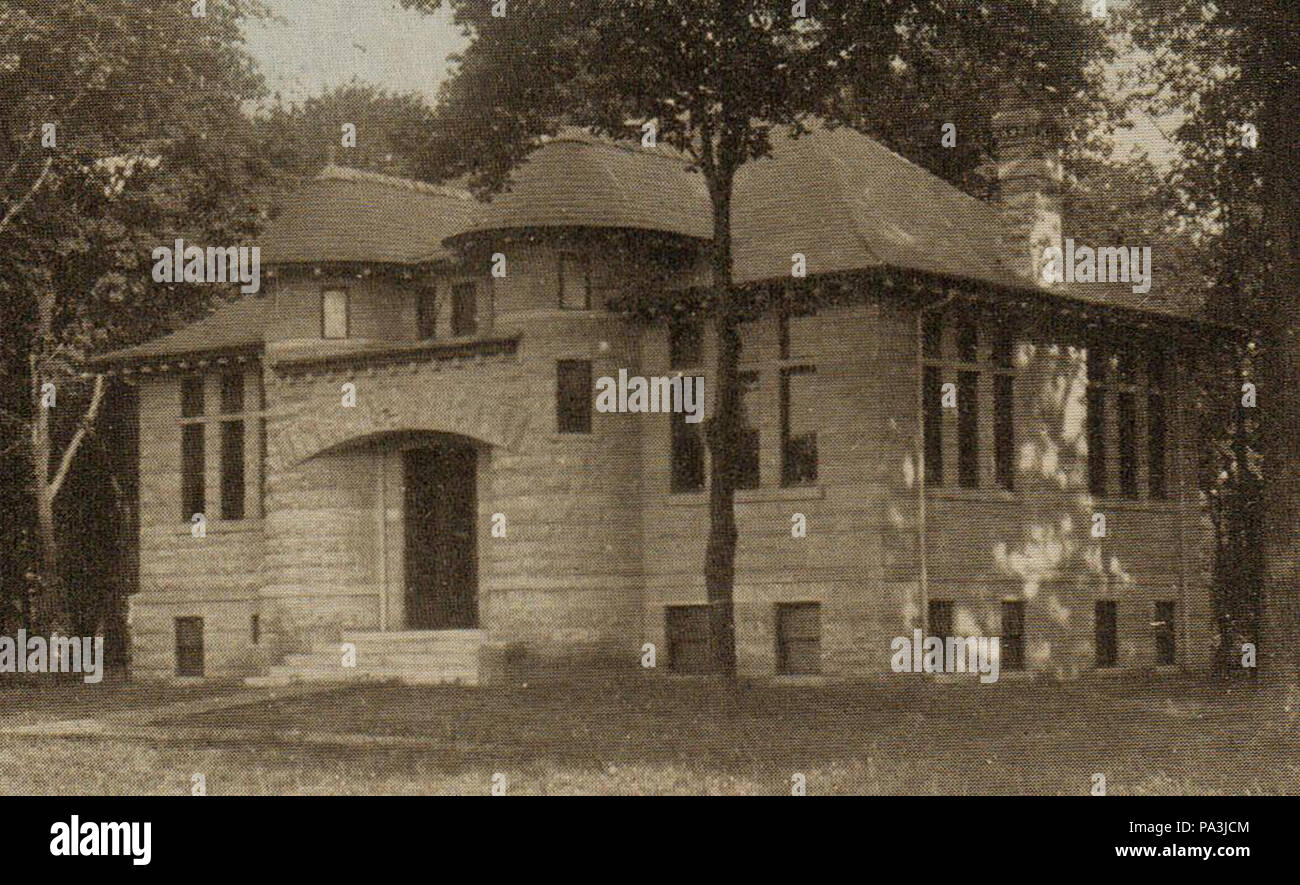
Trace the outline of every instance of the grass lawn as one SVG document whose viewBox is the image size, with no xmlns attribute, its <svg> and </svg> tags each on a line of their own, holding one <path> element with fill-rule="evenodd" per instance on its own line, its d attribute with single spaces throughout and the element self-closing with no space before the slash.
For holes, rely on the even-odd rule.
<svg viewBox="0 0 1300 885">
<path fill-rule="evenodd" d="M 0 793 L 188 793 L 192 773 L 204 772 L 210 793 L 314 793 L 487 794 L 494 773 L 505 773 L 509 793 L 789 793 L 792 773 L 804 773 L 809 793 L 1087 794 L 1094 771 L 1105 774 L 1109 794 L 1193 794 L 1300 793 L 1300 722 L 1282 712 L 1281 695 L 1254 684 L 1179 678 L 1120 679 L 1067 683 L 1003 682 L 995 685 L 739 684 L 629 676 L 566 682 L 469 688 L 360 685 L 313 695 L 188 715 L 170 722 L 175 726 L 243 729 L 240 741 L 149 742 L 132 740 L 0 738 Z M 428 748 L 324 748 L 295 745 L 284 737 L 294 731 L 421 738 Z"/>
</svg>

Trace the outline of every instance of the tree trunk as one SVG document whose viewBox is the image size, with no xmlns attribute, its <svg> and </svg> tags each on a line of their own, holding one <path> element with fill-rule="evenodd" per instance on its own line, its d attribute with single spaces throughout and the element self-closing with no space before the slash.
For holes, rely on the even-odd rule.
<svg viewBox="0 0 1300 885">
<path fill-rule="evenodd" d="M 730 159 L 724 158 L 717 165 L 710 186 L 713 215 L 713 238 L 711 262 L 717 354 L 713 417 L 709 420 L 707 436 L 712 465 L 710 485 L 710 531 L 706 550 L 705 579 L 709 611 L 711 646 L 715 669 L 730 678 L 736 674 L 736 658 L 733 592 L 737 535 L 734 508 L 735 475 L 741 426 L 738 368 L 740 349 L 738 309 L 732 291 L 731 241 L 730 222 L 733 175 Z"/>
<path fill-rule="evenodd" d="M 1294 160 L 1295 122 L 1300 112 L 1300 83 L 1285 75 L 1285 64 L 1297 41 L 1286 25 L 1298 23 L 1295 13 L 1282 12 L 1278 27 L 1279 52 L 1274 56 L 1278 80 L 1262 112 L 1259 149 L 1267 151 L 1264 208 L 1270 261 L 1265 290 L 1268 305 L 1263 311 L 1260 403 L 1263 422 L 1265 521 L 1265 602 L 1260 660 L 1265 674 L 1294 684 L 1300 671 L 1300 535 L 1300 239 L 1297 235 L 1295 214 L 1300 202 L 1300 174 Z"/>
</svg>

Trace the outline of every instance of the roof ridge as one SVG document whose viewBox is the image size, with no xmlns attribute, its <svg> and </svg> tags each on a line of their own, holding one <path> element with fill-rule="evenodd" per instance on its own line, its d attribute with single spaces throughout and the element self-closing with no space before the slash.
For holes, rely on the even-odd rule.
<svg viewBox="0 0 1300 885">
<path fill-rule="evenodd" d="M 469 191 L 408 178 L 388 175 L 372 171 L 329 163 L 316 175 L 314 180 L 334 180 L 368 182 L 373 184 L 469 201 L 474 199 Z"/>
</svg>

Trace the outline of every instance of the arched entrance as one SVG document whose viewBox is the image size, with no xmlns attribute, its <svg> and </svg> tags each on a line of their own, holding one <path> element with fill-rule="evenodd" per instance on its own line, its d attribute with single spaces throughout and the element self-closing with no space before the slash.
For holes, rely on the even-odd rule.
<svg viewBox="0 0 1300 885">
<path fill-rule="evenodd" d="M 476 492 L 478 453 L 473 444 L 463 438 L 444 436 L 424 444 L 402 450 L 404 534 L 405 628 L 413 630 L 474 629 L 479 626 L 477 581 Z"/>
</svg>

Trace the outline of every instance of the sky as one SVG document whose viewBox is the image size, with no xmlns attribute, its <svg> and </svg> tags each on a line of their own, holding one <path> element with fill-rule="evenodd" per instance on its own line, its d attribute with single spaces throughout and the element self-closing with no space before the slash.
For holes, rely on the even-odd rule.
<svg viewBox="0 0 1300 885">
<path fill-rule="evenodd" d="M 279 20 L 249 23 L 246 30 L 248 52 L 258 61 L 273 93 L 294 103 L 355 79 L 396 92 L 419 92 L 433 104 L 439 84 L 448 76 L 449 55 L 463 49 L 467 42 L 451 20 L 451 12 L 443 7 L 431 16 L 402 8 L 399 0 L 265 0 Z M 1134 129 L 1118 132 L 1115 139 L 1118 156 L 1126 155 L 1134 147 L 1147 153 L 1160 166 L 1166 166 L 1173 155 L 1172 146 L 1151 118 L 1136 118 Z M 1171 120 L 1161 124 L 1166 131 L 1172 131 Z"/>
<path fill-rule="evenodd" d="M 247 50 L 260 64 L 272 91 L 278 91 L 286 100 L 299 101 L 355 78 L 397 92 L 420 92 L 432 103 L 438 86 L 447 75 L 449 55 L 461 49 L 466 43 L 445 7 L 431 16 L 403 9 L 397 0 L 269 0 L 268 5 L 281 21 L 253 22 L 246 27 Z"/>
</svg>

